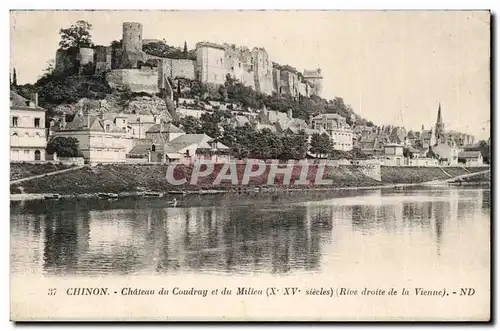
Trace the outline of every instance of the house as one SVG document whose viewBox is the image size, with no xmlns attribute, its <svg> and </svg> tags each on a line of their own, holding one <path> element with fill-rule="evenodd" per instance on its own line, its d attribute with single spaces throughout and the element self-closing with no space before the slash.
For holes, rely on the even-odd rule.
<svg viewBox="0 0 500 331">
<path fill-rule="evenodd" d="M 192 163 L 199 159 L 209 159 L 215 162 L 225 162 L 229 160 L 228 154 L 229 148 L 223 144 L 204 134 L 182 134 L 170 141 L 161 143 L 157 143 L 139 144 L 133 147 L 127 155 L 127 160 L 133 162 L 153 162 L 166 163 L 173 162 Z"/>
<path fill-rule="evenodd" d="M 72 121 L 67 123 L 63 120 L 59 127 L 54 129 L 53 136 L 68 137 L 72 137 L 77 139 L 79 143 L 79 147 L 83 155 L 85 162 L 93 164 L 100 163 L 108 163 L 125 162 L 127 153 L 132 149 L 133 143 L 133 137 L 129 133 L 123 117 L 119 116 L 113 120 L 109 115 L 105 117 L 104 113 L 92 114 L 88 107 L 81 110 L 77 113 Z"/>
<path fill-rule="evenodd" d="M 389 143 L 384 145 L 384 155 L 383 159 L 385 165 L 396 166 L 402 166 L 404 163 L 404 152 L 403 154 L 404 147 L 405 146 L 401 144 Z"/>
<path fill-rule="evenodd" d="M 46 110 L 38 106 L 38 95 L 35 94 L 32 101 L 29 101 L 13 91 L 10 91 L 10 157 L 11 161 L 45 161 L 45 150 L 47 143 L 45 124 L 45 114 Z"/>
<path fill-rule="evenodd" d="M 153 143 L 158 144 L 165 143 L 171 141 L 180 136 L 185 134 L 185 132 L 171 123 L 164 123 L 163 121 L 158 124 L 156 124 L 148 129 L 146 133 L 146 138 L 152 141 Z"/>
<path fill-rule="evenodd" d="M 404 146 L 401 144 L 390 143 L 384 145 L 384 154 L 387 156 L 403 156 Z"/>
<path fill-rule="evenodd" d="M 439 143 L 432 148 L 434 152 L 438 157 L 440 161 L 443 165 L 447 165 L 449 166 L 458 164 L 458 155 L 462 150 L 457 147 L 453 142 L 449 140 L 448 143 Z"/>
<path fill-rule="evenodd" d="M 146 138 L 146 133 L 149 129 L 155 125 L 159 124 L 161 121 L 159 116 L 155 115 L 147 115 L 127 114 L 127 126 L 131 133 L 133 138 L 142 139 Z"/>
<path fill-rule="evenodd" d="M 345 118 L 337 114 L 321 114 L 312 118 L 312 128 L 316 130 L 324 129 L 331 138 L 333 143 L 333 149 L 338 150 L 349 151 L 353 149 L 353 131 L 347 123 Z"/>
<path fill-rule="evenodd" d="M 480 151 L 467 151 L 463 152 L 458 153 L 458 162 L 463 164 L 466 166 L 474 167 L 475 166 L 482 166 L 483 164 L 483 157 Z"/>
</svg>

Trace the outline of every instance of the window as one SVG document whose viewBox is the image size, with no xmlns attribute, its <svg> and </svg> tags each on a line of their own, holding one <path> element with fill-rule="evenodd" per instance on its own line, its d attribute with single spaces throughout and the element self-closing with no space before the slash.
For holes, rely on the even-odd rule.
<svg viewBox="0 0 500 331">
<path fill-rule="evenodd" d="M 30 155 L 29 150 L 24 150 L 24 154 L 27 155 L 29 155 L 29 153 Z"/>
<path fill-rule="evenodd" d="M 12 125 L 13 127 L 17 127 L 18 125 L 18 117 L 12 117 Z"/>
<path fill-rule="evenodd" d="M 34 154 L 35 158 L 36 162 L 37 161 L 41 160 L 41 152 L 38 150 L 36 150 Z"/>
<path fill-rule="evenodd" d="M 35 128 L 40 128 L 40 118 L 35 118 L 34 120 L 34 124 Z"/>
<path fill-rule="evenodd" d="M 17 136 L 19 135 L 15 132 L 11 135 L 16 136 Z"/>
<path fill-rule="evenodd" d="M 110 131 L 110 124 L 106 124 L 106 130 L 105 128 L 106 132 Z"/>
</svg>

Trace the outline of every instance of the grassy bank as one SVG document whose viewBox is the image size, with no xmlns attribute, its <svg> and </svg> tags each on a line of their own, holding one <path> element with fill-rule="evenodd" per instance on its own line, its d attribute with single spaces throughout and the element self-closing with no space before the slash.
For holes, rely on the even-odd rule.
<svg viewBox="0 0 500 331">
<path fill-rule="evenodd" d="M 146 165 L 117 164 L 113 165 L 100 165 L 92 167 L 86 167 L 44 178 L 37 178 L 20 183 L 11 185 L 11 194 L 27 193 L 32 194 L 57 193 L 64 195 L 91 194 L 102 192 L 120 193 L 127 192 L 154 191 L 163 192 L 174 191 L 229 190 L 240 189 L 246 165 L 236 165 L 238 184 L 233 183 L 228 178 L 219 183 L 214 183 L 217 175 L 221 171 L 222 165 L 216 165 L 211 175 L 199 178 L 196 185 L 191 185 L 190 180 L 193 170 L 193 166 L 177 165 L 173 174 L 175 179 L 187 178 L 187 183 L 180 185 L 173 185 L 166 180 L 167 165 Z M 302 171 L 300 166 L 294 166 L 291 176 L 290 185 L 283 185 L 284 174 L 276 174 L 274 183 L 268 184 L 270 166 L 268 165 L 263 173 L 257 177 L 251 177 L 247 187 L 255 187 L 279 189 L 288 188 L 296 189 L 327 188 L 357 187 L 380 186 L 390 184 L 409 184 L 422 183 L 437 180 L 450 179 L 448 175 L 439 168 L 415 167 L 381 167 L 381 173 L 382 181 L 377 181 L 365 175 L 361 166 L 344 166 L 326 167 L 322 179 L 331 180 L 332 184 L 322 185 L 315 184 L 318 168 L 311 164 L 306 178 L 313 184 L 305 185 L 294 185 L 295 181 L 299 179 Z M 24 164 L 20 163 L 11 168 L 17 172 L 13 176 L 27 176 L 59 170 L 65 166 L 48 164 L 42 165 Z M 475 172 L 487 170 L 485 168 L 444 168 L 447 173 L 454 177 Z M 468 179 L 469 181 L 490 179 L 490 175 L 481 176 L 477 179 Z"/>
<path fill-rule="evenodd" d="M 40 175 L 61 170 L 67 169 L 73 167 L 73 165 L 65 165 L 61 163 L 54 164 L 50 163 L 38 164 L 24 162 L 20 163 L 10 163 L 10 181 L 21 179 L 37 175 Z"/>
<path fill-rule="evenodd" d="M 189 182 L 183 185 L 173 185 L 166 180 L 167 165 L 99 165 L 94 167 L 85 167 L 77 170 L 55 175 L 48 178 L 38 178 L 18 184 L 11 185 L 11 193 L 47 193 L 74 194 L 108 192 L 118 193 L 123 192 L 148 191 L 157 191 L 166 192 L 170 190 L 205 190 L 230 189 L 242 186 L 236 185 L 229 180 L 224 180 L 219 184 L 213 185 L 217 175 L 220 172 L 222 165 L 215 165 L 215 170 L 211 175 L 199 178 L 198 185 L 191 185 Z M 333 180 L 329 187 L 348 187 L 381 185 L 381 183 L 363 174 L 361 167 L 355 166 L 340 166 L 336 167 L 326 167 L 322 178 L 326 180 Z M 276 175 L 274 183 L 268 185 L 267 181 L 269 176 L 270 166 L 267 166 L 263 174 L 257 177 L 251 177 L 248 186 L 255 187 L 263 187 L 270 186 L 279 188 L 284 187 L 283 182 L 284 174 Z M 193 170 L 193 166 L 178 165 L 174 172 L 174 178 L 179 179 L 185 178 L 190 179 Z M 314 183 L 317 173 L 317 166 L 311 166 L 306 178 Z M 300 177 L 301 168 L 297 166 L 293 168 L 290 182 L 294 183 Z M 245 165 L 236 165 L 238 183 L 242 182 Z M 303 185 L 289 185 L 293 187 L 308 188 Z"/>
<path fill-rule="evenodd" d="M 475 172 L 487 170 L 487 168 L 476 167 L 474 168 L 450 167 L 446 167 L 442 169 L 438 167 L 399 167 L 381 166 L 381 176 L 382 182 L 387 183 L 401 184 L 404 183 L 422 183 L 437 180 L 445 180 L 450 178 Z M 447 172 L 451 177 L 446 174 Z"/>
</svg>

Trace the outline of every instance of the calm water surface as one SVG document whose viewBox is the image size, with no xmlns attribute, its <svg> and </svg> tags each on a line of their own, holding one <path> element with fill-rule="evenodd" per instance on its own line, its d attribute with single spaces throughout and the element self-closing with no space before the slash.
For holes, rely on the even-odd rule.
<svg viewBox="0 0 500 331">
<path fill-rule="evenodd" d="M 189 272 L 211 274 L 247 274 L 344 273 L 353 270 L 369 272 L 378 268 L 386 270 L 432 269 L 439 271 L 466 272 L 489 267 L 490 227 L 490 188 L 420 189 L 292 193 L 280 195 L 201 196 L 181 198 L 175 209 L 168 205 L 168 199 L 78 200 L 11 203 L 11 271 L 15 274 L 76 275 L 153 275 Z"/>
</svg>

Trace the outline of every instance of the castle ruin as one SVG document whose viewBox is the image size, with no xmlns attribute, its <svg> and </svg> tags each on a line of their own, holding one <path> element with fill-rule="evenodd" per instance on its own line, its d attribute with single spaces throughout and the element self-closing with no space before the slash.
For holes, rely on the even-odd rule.
<svg viewBox="0 0 500 331">
<path fill-rule="evenodd" d="M 293 97 L 315 95 L 320 96 L 322 91 L 322 79 L 321 70 L 304 70 L 304 74 L 289 66 L 281 66 L 273 62 L 265 49 L 260 47 L 249 48 L 226 44 L 221 45 L 209 42 L 197 42 L 196 47 L 196 60 L 184 59 L 173 59 L 155 56 L 146 53 L 141 49 L 145 43 L 155 41 L 155 39 L 143 39 L 143 27 L 141 23 L 133 22 L 123 22 L 121 45 L 105 46 L 100 45 L 92 48 L 85 48 L 62 50 L 58 50 L 56 54 L 56 71 L 74 70 L 80 73 L 84 66 L 94 65 L 94 75 L 104 75 L 112 87 L 127 86 L 134 92 L 156 93 L 160 87 L 158 82 L 163 81 L 163 76 L 173 79 L 181 78 L 195 80 L 205 84 L 220 85 L 225 84 L 227 75 L 247 86 L 251 87 L 256 91 L 269 95 L 273 93 L 287 94 Z"/>
</svg>

